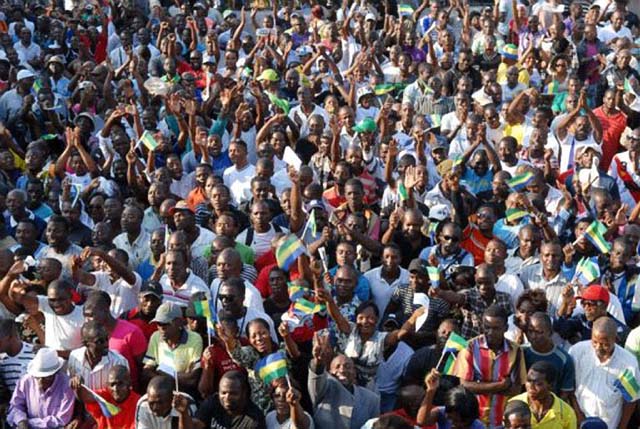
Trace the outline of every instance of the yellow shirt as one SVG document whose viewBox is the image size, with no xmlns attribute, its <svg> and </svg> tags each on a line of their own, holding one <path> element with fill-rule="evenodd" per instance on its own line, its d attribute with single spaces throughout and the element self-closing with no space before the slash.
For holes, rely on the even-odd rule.
<svg viewBox="0 0 640 429">
<path fill-rule="evenodd" d="M 532 412 L 531 421 L 531 429 L 577 429 L 577 421 L 575 413 L 570 405 L 552 393 L 554 400 L 552 406 L 542 419 L 543 420 L 538 421 Z M 526 392 L 509 399 L 511 400 L 519 400 L 529 404 L 528 396 Z"/>
<path fill-rule="evenodd" d="M 197 333 L 184 329 L 179 344 L 175 349 L 171 350 L 166 342 L 162 340 L 158 331 L 154 332 L 150 339 L 147 351 L 142 362 L 145 366 L 156 367 L 160 370 L 168 373 L 164 368 L 175 368 L 176 372 L 181 373 L 189 372 L 194 370 L 200 368 L 200 360 L 203 350 L 202 338 Z M 173 356 L 173 362 L 171 362 L 170 356 Z"/>
<path fill-rule="evenodd" d="M 505 84 L 507 82 L 506 73 L 509 67 L 505 62 L 501 62 L 497 71 L 496 79 L 497 83 L 501 84 Z M 521 67 L 520 62 L 514 65 L 519 68 L 520 68 L 518 82 L 522 83 L 528 87 L 529 86 L 530 76 L 527 70 Z"/>
</svg>

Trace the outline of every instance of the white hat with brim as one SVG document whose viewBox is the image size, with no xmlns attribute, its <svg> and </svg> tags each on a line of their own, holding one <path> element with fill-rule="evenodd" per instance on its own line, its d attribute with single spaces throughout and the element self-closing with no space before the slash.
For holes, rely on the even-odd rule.
<svg viewBox="0 0 640 429">
<path fill-rule="evenodd" d="M 31 71 L 30 70 L 22 69 L 24 70 L 20 70 L 17 74 L 17 79 L 18 81 L 30 78 L 35 78 L 36 75 Z"/>
<path fill-rule="evenodd" d="M 58 356 L 56 351 L 50 348 L 41 348 L 36 354 L 33 360 L 28 364 L 27 371 L 28 374 L 34 377 L 39 378 L 49 377 L 57 373 L 64 366 L 64 360 Z"/>
</svg>

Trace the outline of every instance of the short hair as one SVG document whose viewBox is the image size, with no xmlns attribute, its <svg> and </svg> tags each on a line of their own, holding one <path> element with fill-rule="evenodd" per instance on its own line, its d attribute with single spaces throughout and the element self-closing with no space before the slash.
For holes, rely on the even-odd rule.
<svg viewBox="0 0 640 429">
<path fill-rule="evenodd" d="M 95 320 L 89 320 L 85 322 L 84 323 L 81 328 L 81 335 L 83 336 L 88 332 L 98 332 L 101 330 L 105 332 L 106 334 L 106 330 L 104 326 L 100 323 Z"/>
<path fill-rule="evenodd" d="M 545 293 L 543 289 L 526 289 L 518 298 L 516 302 L 516 309 L 520 307 L 524 302 L 528 301 L 532 303 L 534 307 L 536 312 L 546 312 L 548 308 L 548 301 Z"/>
<path fill-rule="evenodd" d="M 529 369 L 530 370 L 535 371 L 539 373 L 544 375 L 546 381 L 549 385 L 553 387 L 555 386 L 558 374 L 556 369 L 550 362 L 546 361 L 538 361 L 533 363 Z"/>
<path fill-rule="evenodd" d="M 531 412 L 528 406 L 525 402 L 518 400 L 512 400 L 507 403 L 503 414 L 505 426 L 508 428 L 508 425 L 510 416 L 515 415 L 521 416 L 528 420 L 531 416 Z"/>
<path fill-rule="evenodd" d="M 173 378 L 167 375 L 159 375 L 152 378 L 147 387 L 147 392 L 153 390 L 158 393 L 162 395 L 166 395 L 173 396 L 174 385 L 175 383 Z"/>
<path fill-rule="evenodd" d="M 546 309 L 541 311 L 537 311 L 531 315 L 531 320 L 535 319 L 540 321 L 545 325 L 547 329 L 551 332 L 553 331 L 553 324 L 551 318 L 547 312 L 546 313 Z"/>
<path fill-rule="evenodd" d="M 230 142 L 230 146 L 232 144 L 243 147 L 246 152 L 247 150 L 247 143 L 240 139 L 234 139 Z"/>
<path fill-rule="evenodd" d="M 358 187 L 363 193 L 364 191 L 364 187 L 362 183 L 359 179 L 355 178 L 351 178 L 347 180 L 345 184 L 345 188 L 348 186 L 352 186 Z"/>
<path fill-rule="evenodd" d="M 236 277 L 231 277 L 222 282 L 221 287 L 227 285 L 225 286 L 230 287 L 236 289 L 243 297 L 245 294 L 245 286 L 244 282 L 245 281 L 240 278 Z"/>
<path fill-rule="evenodd" d="M 12 336 L 17 336 L 18 332 L 16 323 L 14 319 L 0 319 L 0 337 L 5 338 L 14 337 Z"/>
<path fill-rule="evenodd" d="M 607 336 L 615 338 L 617 334 L 617 326 L 615 322 L 612 318 L 604 316 L 606 317 L 601 317 L 597 319 L 593 322 L 593 326 L 592 331 L 593 333 L 597 332 L 601 332 L 606 334 Z"/>
<path fill-rule="evenodd" d="M 93 290 L 89 292 L 89 293 L 85 302 L 85 306 L 93 305 L 96 306 L 96 305 L 106 309 L 109 309 L 111 305 L 111 298 L 108 293 L 102 290 Z"/>
<path fill-rule="evenodd" d="M 67 219 L 61 215 L 53 214 L 49 219 L 47 223 L 48 224 L 62 224 L 66 230 L 70 229 L 69 228 L 69 223 Z"/>
<path fill-rule="evenodd" d="M 483 314 L 483 317 L 487 317 L 498 318 L 502 319 L 506 327 L 507 324 L 508 316 L 506 312 L 503 307 L 499 306 L 500 305 L 493 304 L 486 309 Z"/>
<path fill-rule="evenodd" d="M 468 390 L 462 386 L 458 386 L 448 391 L 445 395 L 444 404 L 446 411 L 454 412 L 460 416 L 460 418 L 466 421 L 472 421 L 479 418 L 479 405 L 476 396 Z"/>
<path fill-rule="evenodd" d="M 57 290 L 57 291 L 61 292 L 65 292 L 71 295 L 72 291 L 75 289 L 73 285 L 67 281 L 65 280 L 54 280 L 54 281 L 50 283 L 47 289 Z"/>
<path fill-rule="evenodd" d="M 251 388 L 246 374 L 240 371 L 236 370 L 232 370 L 224 373 L 220 379 L 220 383 L 225 379 L 239 382 L 244 390 L 245 394 L 248 394 L 251 390 Z"/>
<path fill-rule="evenodd" d="M 380 317 L 380 312 L 374 300 L 368 300 L 359 304 L 355 311 L 356 317 L 359 313 L 360 314 L 369 308 L 372 308 L 377 319 L 381 318 Z"/>
</svg>

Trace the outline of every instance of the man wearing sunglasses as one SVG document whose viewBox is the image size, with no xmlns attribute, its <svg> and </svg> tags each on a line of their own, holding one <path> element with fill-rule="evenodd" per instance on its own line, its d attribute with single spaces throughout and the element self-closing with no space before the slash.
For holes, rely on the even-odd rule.
<svg viewBox="0 0 640 429">
<path fill-rule="evenodd" d="M 581 304 L 583 311 L 572 311 L 573 289 L 571 285 L 568 285 L 563 292 L 563 301 L 558 311 L 559 317 L 554 324 L 554 329 L 561 337 L 574 343 L 578 341 L 583 341 L 591 339 L 594 322 L 600 318 L 605 317 L 609 317 L 616 325 L 616 343 L 624 345 L 629 329 L 624 322 L 616 319 L 609 312 L 608 307 L 611 299 L 610 293 L 605 287 L 598 285 L 592 285 L 583 290 L 579 296 L 575 298 L 581 300 Z"/>
</svg>

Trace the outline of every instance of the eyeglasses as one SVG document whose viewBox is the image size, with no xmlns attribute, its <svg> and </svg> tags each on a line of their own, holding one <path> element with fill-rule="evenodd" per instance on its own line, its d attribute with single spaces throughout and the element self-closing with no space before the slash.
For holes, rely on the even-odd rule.
<svg viewBox="0 0 640 429">
<path fill-rule="evenodd" d="M 459 241 L 459 238 L 456 236 L 443 235 L 442 238 L 442 239 L 446 241 L 457 242 Z"/>
<path fill-rule="evenodd" d="M 584 307 L 589 306 L 598 306 L 600 302 L 601 301 L 583 300 L 582 299 L 582 304 Z"/>
<path fill-rule="evenodd" d="M 235 300 L 236 296 L 234 295 L 228 295 L 218 294 L 218 299 L 221 301 L 231 301 Z"/>
</svg>

